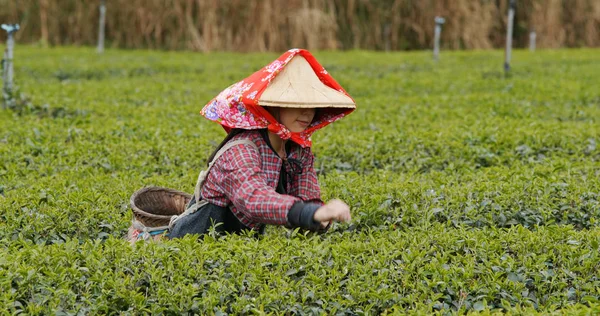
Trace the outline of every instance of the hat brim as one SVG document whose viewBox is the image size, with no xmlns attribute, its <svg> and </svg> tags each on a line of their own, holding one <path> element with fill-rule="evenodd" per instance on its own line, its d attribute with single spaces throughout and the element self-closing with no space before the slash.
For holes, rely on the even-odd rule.
<svg viewBox="0 0 600 316">
<path fill-rule="evenodd" d="M 288 102 L 277 101 L 265 100 L 259 100 L 259 105 L 265 107 L 273 107 L 296 108 L 336 108 L 355 109 L 357 105 L 350 103 L 351 104 L 345 103 L 330 103 L 332 102 L 324 103 L 316 103 L 314 102 L 310 103 Z"/>
</svg>

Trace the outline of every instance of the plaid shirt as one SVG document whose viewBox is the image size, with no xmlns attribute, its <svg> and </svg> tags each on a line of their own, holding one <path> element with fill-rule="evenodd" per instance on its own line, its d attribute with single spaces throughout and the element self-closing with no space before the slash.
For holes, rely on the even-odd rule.
<svg viewBox="0 0 600 316">
<path fill-rule="evenodd" d="M 202 198 L 213 204 L 224 207 L 228 206 L 241 223 L 253 229 L 259 228 L 264 224 L 288 225 L 287 215 L 293 204 L 299 201 L 318 203 L 322 204 L 317 176 L 314 170 L 314 156 L 310 148 L 303 148 L 293 143 L 286 162 L 274 152 L 258 130 L 252 130 L 236 135 L 231 141 L 239 139 L 249 139 L 255 143 L 258 150 L 248 145 L 241 144 L 227 150 L 214 164 L 201 191 Z M 286 190 L 288 194 L 280 194 L 275 191 L 279 181 L 282 163 L 287 174 L 287 183 Z"/>
</svg>

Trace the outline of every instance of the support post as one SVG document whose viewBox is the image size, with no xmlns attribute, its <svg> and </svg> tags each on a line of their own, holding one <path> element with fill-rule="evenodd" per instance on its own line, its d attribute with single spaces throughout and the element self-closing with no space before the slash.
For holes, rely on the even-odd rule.
<svg viewBox="0 0 600 316">
<path fill-rule="evenodd" d="M 98 44 L 97 48 L 97 52 L 101 54 L 104 50 L 105 28 L 106 5 L 106 0 L 101 0 L 99 11 L 100 11 L 99 26 Z"/>
<path fill-rule="evenodd" d="M 510 0 L 508 14 L 508 20 L 507 31 L 506 42 L 505 59 L 504 68 L 505 72 L 509 72 L 510 70 L 511 53 L 512 47 L 512 42 L 514 19 L 516 4 L 516 0 Z"/>
<path fill-rule="evenodd" d="M 441 32 L 442 26 L 445 22 L 445 18 L 437 16 L 435 18 L 436 27 L 435 25 L 434 42 L 434 49 L 433 53 L 435 61 L 439 60 L 440 42 Z"/>
<path fill-rule="evenodd" d="M 384 43 L 385 50 L 386 52 L 390 51 L 391 47 L 390 40 L 391 42 L 391 28 L 389 23 L 386 23 L 384 27 L 383 33 L 384 33 Z"/>
<path fill-rule="evenodd" d="M 529 45 L 529 50 L 532 52 L 534 52 L 536 48 L 536 36 L 537 36 L 535 31 L 533 29 L 530 33 L 530 35 L 529 40 L 530 38 Z"/>
<path fill-rule="evenodd" d="M 2 62 L 3 74 L 3 97 L 5 102 L 3 104 L 3 108 L 6 108 L 9 100 L 12 96 L 13 90 L 13 85 L 14 71 L 13 64 L 14 52 L 13 54 L 14 46 L 14 33 L 19 30 L 19 24 L 2 24 L 1 28 L 7 32 L 7 43 Z"/>
</svg>

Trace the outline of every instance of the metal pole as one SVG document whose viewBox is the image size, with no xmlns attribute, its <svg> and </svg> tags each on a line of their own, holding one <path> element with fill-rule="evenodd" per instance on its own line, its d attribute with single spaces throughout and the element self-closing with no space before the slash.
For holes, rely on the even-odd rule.
<svg viewBox="0 0 600 316">
<path fill-rule="evenodd" d="M 534 52 L 536 48 L 536 32 L 532 30 L 530 33 L 529 51 Z"/>
<path fill-rule="evenodd" d="M 105 0 L 101 0 L 100 7 L 99 32 L 98 41 L 97 52 L 99 53 L 103 53 L 104 49 L 105 27 L 106 6 L 106 2 Z"/>
<path fill-rule="evenodd" d="M 8 44 L 4 52 L 2 62 L 2 79 L 4 84 L 3 85 L 3 91 L 6 90 L 7 90 L 8 83 Z"/>
<path fill-rule="evenodd" d="M 13 82 L 14 73 L 13 62 L 14 38 L 13 34 L 20 28 L 18 24 L 11 25 L 7 24 L 2 24 L 1 28 L 7 32 L 7 44 L 6 49 L 4 54 L 3 65 L 3 79 L 4 83 L 3 90 L 3 94 L 5 101 L 6 101 L 12 96 Z M 6 102 L 5 102 L 3 107 L 6 107 Z"/>
<path fill-rule="evenodd" d="M 445 22 L 445 19 L 441 17 L 437 16 L 434 18 L 436 24 L 435 28 L 434 39 L 434 49 L 433 54 L 434 56 L 434 60 L 439 60 L 440 43 L 441 30 L 442 26 Z"/>
<path fill-rule="evenodd" d="M 391 28 L 389 23 L 386 23 L 384 27 L 384 34 L 385 48 L 385 52 L 390 51 L 391 46 L 390 43 L 391 32 Z"/>
<path fill-rule="evenodd" d="M 504 69 L 507 73 L 510 69 L 512 42 L 513 26 L 515 11 L 516 4 L 516 0 L 510 0 L 508 15 L 508 21 L 507 32 L 506 43 L 505 58 Z"/>
<path fill-rule="evenodd" d="M 7 91 L 8 87 L 7 80 L 8 70 L 7 72 L 8 60 L 8 52 L 6 47 L 3 57 L 2 62 L 2 74 L 3 84 L 4 82 L 2 93 L 3 97 L 2 108 L 5 109 L 8 107 L 9 99 L 10 99 L 10 95 Z"/>
</svg>

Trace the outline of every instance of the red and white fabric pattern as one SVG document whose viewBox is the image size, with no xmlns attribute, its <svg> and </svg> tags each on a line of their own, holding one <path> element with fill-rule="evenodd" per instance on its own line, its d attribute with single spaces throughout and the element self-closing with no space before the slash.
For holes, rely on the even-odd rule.
<svg viewBox="0 0 600 316">
<path fill-rule="evenodd" d="M 223 126 L 228 133 L 232 128 L 251 129 L 262 129 L 267 128 L 285 140 L 290 139 L 303 147 L 311 147 L 311 135 L 317 130 L 351 113 L 355 109 L 349 108 L 320 108 L 315 118 L 305 131 L 298 133 L 291 132 L 283 125 L 278 122 L 269 112 L 259 105 L 259 98 L 271 82 L 284 67 L 297 55 L 304 57 L 323 84 L 350 97 L 347 93 L 306 49 L 291 49 L 279 57 L 279 58 L 247 78 L 230 86 L 203 107 L 200 113 L 208 119 L 217 122 Z"/>
</svg>

